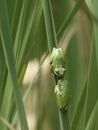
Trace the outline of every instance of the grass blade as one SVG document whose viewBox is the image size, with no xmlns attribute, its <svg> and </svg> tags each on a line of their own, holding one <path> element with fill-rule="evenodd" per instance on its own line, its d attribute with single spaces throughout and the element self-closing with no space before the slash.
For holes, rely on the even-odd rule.
<svg viewBox="0 0 98 130">
<path fill-rule="evenodd" d="M 85 84 L 85 86 L 81 94 L 77 107 L 74 113 L 73 119 L 71 123 L 71 128 L 72 130 L 76 130 L 77 124 L 79 120 L 81 114 L 83 110 L 85 104 L 86 90 L 87 84 Z"/>
<path fill-rule="evenodd" d="M 5 58 L 7 65 L 10 76 L 12 81 L 14 93 L 15 94 L 15 98 L 18 110 L 20 117 L 21 126 L 23 130 L 28 130 L 28 127 L 26 119 L 23 105 L 22 98 L 18 85 L 17 80 L 18 82 L 18 80 L 15 68 L 14 59 L 13 53 L 12 50 L 13 50 L 12 47 L 12 42 L 10 34 L 11 32 L 9 26 L 9 21 L 8 17 L 6 4 L 5 0 L 4 1 L 0 0 L 0 33 L 3 47 Z M 2 14 L 3 12 L 3 16 Z"/>
<path fill-rule="evenodd" d="M 95 44 L 96 55 L 97 65 L 97 69 L 98 67 L 98 21 L 97 23 L 98 19 L 98 12 L 97 14 L 98 10 L 98 7 L 97 9 L 98 5 L 98 1 L 96 0 L 94 1 L 90 0 L 86 0 L 86 2 L 90 11 L 94 18 L 96 18 L 96 19 L 92 19 L 93 23 L 94 36 Z M 97 19 L 97 21 L 95 20 Z"/>
<path fill-rule="evenodd" d="M 59 39 L 60 39 L 62 35 L 68 26 L 71 22 L 74 16 L 75 16 L 82 6 L 84 2 L 84 0 L 79 0 L 72 9 L 64 20 L 60 28 L 57 33 L 58 40 Z"/>
<path fill-rule="evenodd" d="M 55 28 L 54 23 L 52 11 L 50 0 L 42 0 L 42 3 L 44 15 L 46 30 L 47 38 L 49 50 L 50 54 L 51 54 L 53 48 L 56 47 L 57 47 L 57 41 Z M 66 119 L 68 119 L 67 116 L 68 118 L 67 114 L 68 114 L 65 110 L 63 111 L 59 111 L 60 125 L 60 129 L 62 130 L 67 129 L 67 130 L 71 128 L 69 128 L 69 124 L 68 121 L 70 121 Z M 66 124 L 68 125 L 65 125 Z"/>
<path fill-rule="evenodd" d="M 59 110 L 60 124 L 60 129 L 63 130 L 70 130 L 69 118 L 68 113 L 67 111 L 66 113 L 64 109 L 64 111 L 60 110 L 62 111 Z"/>
<path fill-rule="evenodd" d="M 5 87 L 4 88 L 5 84 L 5 83 L 7 75 L 7 70 L 6 66 L 5 61 L 3 50 L 1 42 L 1 38 L 0 41 L 0 107 L 2 103 L 3 94 Z"/>
<path fill-rule="evenodd" d="M 50 54 L 54 46 L 55 48 L 57 45 L 57 41 L 55 28 L 53 18 L 52 11 L 51 7 L 50 0 L 42 0 L 42 3 L 44 15 L 45 22 L 46 30 L 47 37 L 49 50 L 50 52 Z"/>
<path fill-rule="evenodd" d="M 86 126 L 85 130 L 94 130 L 96 126 L 97 116 L 96 116 L 98 113 L 98 99 L 97 102 L 96 102 L 94 107 L 91 113 L 88 121 Z"/>
<path fill-rule="evenodd" d="M 36 30 L 37 31 L 40 20 L 42 13 L 42 7 L 41 0 L 38 1 L 40 2 L 36 1 L 33 12 L 31 15 L 30 19 L 27 25 L 26 30 L 24 34 L 23 41 L 22 39 L 22 44 L 20 52 L 19 62 L 18 67 L 20 73 L 21 68 L 22 68 L 24 63 L 27 62 L 29 54 L 33 48 L 34 40 L 36 34 Z"/>
<path fill-rule="evenodd" d="M 16 64 L 16 68 L 18 66 L 19 56 L 21 45 L 22 36 L 23 32 L 24 22 L 25 15 L 27 10 L 28 1 L 26 0 L 24 0 L 22 6 L 21 12 L 18 25 L 15 38 L 14 45 L 14 52 Z"/>
<path fill-rule="evenodd" d="M 85 93 L 83 92 L 85 85 L 84 87 L 83 76 L 83 63 L 81 59 L 82 59 L 81 57 L 81 53 L 80 53 L 78 43 L 77 35 L 76 33 L 71 37 L 66 54 L 67 72 L 68 70 L 68 82 L 70 90 L 71 96 L 69 107 L 69 117 L 70 123 L 72 123 L 75 117 L 74 118 L 75 112 L 75 111 L 78 107 L 79 103 L 79 99 L 81 99 L 82 94 L 81 92 Z M 78 124 L 74 124 L 72 125 L 76 125 Z"/>
<path fill-rule="evenodd" d="M 85 110 L 85 114 L 84 112 L 85 116 L 84 123 L 85 121 L 84 125 L 86 125 L 88 120 L 89 120 L 90 115 L 98 98 L 98 94 L 97 93 L 98 89 L 97 85 L 98 87 L 98 81 L 97 77 L 98 77 L 97 65 L 96 56 L 95 49 L 95 45 L 93 42 L 91 53 L 91 59 L 90 63 L 89 72 L 87 84 L 87 90 L 86 97 Z"/>
<path fill-rule="evenodd" d="M 4 118 L 0 116 L 0 120 L 5 124 L 8 129 L 9 127 L 9 130 L 16 130 L 8 123 L 10 122 L 7 122 Z"/>
</svg>

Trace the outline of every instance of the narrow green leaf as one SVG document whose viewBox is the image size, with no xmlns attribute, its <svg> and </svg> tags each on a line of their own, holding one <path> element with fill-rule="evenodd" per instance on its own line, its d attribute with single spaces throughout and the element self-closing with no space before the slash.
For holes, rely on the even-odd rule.
<svg viewBox="0 0 98 130">
<path fill-rule="evenodd" d="M 19 55 L 21 47 L 22 34 L 23 34 L 24 21 L 27 9 L 28 1 L 29 0 L 24 0 L 22 6 L 21 12 L 18 25 L 15 38 L 14 45 L 14 52 L 16 64 L 16 68 L 17 67 L 19 59 Z"/>
<path fill-rule="evenodd" d="M 93 130 L 98 130 L 98 116 L 96 116 L 95 123 L 95 129 Z M 98 108 L 96 109 L 98 110 Z M 98 113 L 98 111 L 96 112 Z M 97 115 L 97 114 L 96 113 L 96 115 Z"/>
<path fill-rule="evenodd" d="M 88 120 L 89 120 L 90 115 L 98 98 L 98 93 L 97 95 L 98 89 L 98 78 L 97 80 L 98 74 L 97 67 L 96 54 L 95 49 L 95 45 L 93 42 L 91 53 L 91 57 L 89 71 L 88 79 L 87 84 L 87 90 L 86 97 L 85 112 L 85 120 L 84 118 L 85 124 L 83 125 L 86 125 Z"/>
<path fill-rule="evenodd" d="M 71 98 L 70 97 L 69 110 L 69 119 L 72 126 L 70 127 L 75 127 L 74 125 L 78 125 L 76 124 L 77 123 L 73 124 L 73 120 L 74 121 L 78 119 L 79 118 L 79 114 L 77 117 L 77 114 L 76 114 L 79 110 L 77 108 L 81 106 L 84 103 L 81 101 L 82 91 L 84 96 L 84 87 L 85 87 L 83 79 L 84 81 L 85 77 L 83 77 L 83 62 L 81 56 L 81 54 L 79 50 L 79 44 L 76 32 L 71 38 L 69 42 L 68 48 L 66 54 L 66 63 L 68 75 L 67 74 L 68 78 L 68 84 L 70 88 Z M 77 118 L 75 120 L 74 119 L 74 118 Z M 75 117 L 75 113 L 76 115 L 76 117 Z M 78 103 L 81 102 L 80 104 Z"/>
<path fill-rule="evenodd" d="M 11 101 L 12 97 L 13 89 L 12 81 L 10 75 L 8 74 L 7 80 L 5 85 L 5 89 L 4 89 L 2 103 L 0 113 L 3 117 L 3 118 L 8 119 L 9 112 L 11 105 Z M 2 124 L 1 126 L 0 124 L 0 128 L 3 128 L 1 129 L 6 130 L 6 127 Z M 7 109 L 6 110 L 6 108 L 7 108 Z M 2 125 L 3 125 L 3 126 L 2 127 Z"/>
<path fill-rule="evenodd" d="M 1 107 L 2 102 L 3 94 L 5 87 L 4 88 L 5 84 L 7 75 L 7 68 L 6 67 L 4 55 L 2 46 L 1 39 L 0 40 L 0 105 Z M 2 108 L 0 108 L 0 109 L 1 109 Z"/>
<path fill-rule="evenodd" d="M 93 14 L 93 18 L 94 18 L 98 19 L 98 1 L 96 0 L 95 1 L 91 0 L 86 0 L 86 2 L 91 13 L 92 16 Z M 96 55 L 97 65 L 97 69 L 98 67 L 98 23 L 95 19 L 91 19 L 93 20 L 93 27 L 94 33 L 95 47 Z"/>
<path fill-rule="evenodd" d="M 97 66 L 97 71 L 98 69 L 98 22 L 94 20 L 93 19 L 94 27 L 94 32 L 95 46 L 96 52 Z M 94 14 L 97 19 L 98 19 L 98 0 L 94 0 L 96 1 L 92 2 L 92 5 L 95 10 L 93 11 L 95 11 Z"/>
<path fill-rule="evenodd" d="M 33 12 L 32 11 L 31 16 L 26 28 L 26 30 L 24 34 L 23 41 L 22 39 L 22 44 L 20 52 L 19 63 L 18 65 L 19 73 L 22 68 L 24 63 L 27 62 L 28 57 L 30 52 L 33 48 L 35 35 L 36 35 L 36 31 L 37 31 L 40 20 L 42 13 L 42 7 L 41 0 L 39 1 L 40 2 L 36 1 Z"/>
<path fill-rule="evenodd" d="M 9 123 L 9 122 L 4 119 L 4 118 L 0 116 L 0 120 L 4 123 L 4 126 L 5 124 L 8 129 L 9 127 L 9 130 L 15 130 Z"/>
<path fill-rule="evenodd" d="M 44 17 L 46 29 L 47 39 L 48 41 L 48 45 L 50 53 L 52 52 L 53 47 L 56 47 L 57 45 L 57 41 L 55 28 L 54 23 L 52 11 L 51 6 L 50 0 L 42 0 L 43 11 L 44 13 Z"/>
<path fill-rule="evenodd" d="M 11 32 L 12 40 L 15 41 L 16 34 L 19 21 L 20 15 L 21 13 L 19 12 L 21 12 L 23 0 L 16 0 L 15 2 L 14 0 L 15 6 L 15 8 L 13 8 L 13 14 L 11 22 Z M 12 1 L 9 3 L 14 3 Z M 11 8 L 10 6 L 12 5 L 10 4 L 9 8 Z M 10 10 L 11 9 L 9 9 L 9 10 Z M 9 15 L 9 17 L 10 17 L 10 16 Z M 13 42 L 13 44 L 14 44 L 14 43 Z"/>
<path fill-rule="evenodd" d="M 4 95 L 3 98 L 3 102 L 1 108 L 1 112 L 3 117 L 7 119 L 9 114 L 12 115 L 10 113 L 10 109 L 12 101 L 11 98 L 12 100 L 13 89 L 12 88 L 13 86 L 11 82 L 12 82 L 10 77 L 8 73 L 7 81 L 5 86 L 5 90 L 3 94 Z M 24 20 L 22 20 L 25 13 L 23 13 L 25 9 L 24 9 L 26 4 L 27 7 L 27 4 L 25 0 L 23 4 L 21 11 L 22 9 L 21 13 L 20 18 L 17 31 L 18 34 L 16 35 L 17 39 L 20 39 L 20 35 L 17 35 L 20 34 L 21 30 L 21 29 L 23 27 L 19 26 L 20 25 L 22 24 L 23 26 L 23 22 L 22 21 Z M 13 12 L 13 17 L 12 15 L 13 18 L 11 19 L 14 19 L 15 18 L 14 13 L 16 14 L 16 9 L 17 7 L 16 6 L 18 5 L 18 10 L 21 10 L 19 8 L 21 4 L 21 0 L 20 2 L 17 0 L 16 0 L 14 4 L 15 4 L 15 8 Z M 17 40 L 14 41 L 16 41 L 14 45 L 15 50 L 17 50 L 17 47 L 19 51 L 19 46 L 18 47 L 15 45 L 19 45 L 19 44 Z M 14 54 L 17 58 L 18 55 L 19 54 L 14 51 Z M 11 7 L 9 7 L 10 6 L 12 5 L 10 5 L 8 3 L 10 2 L 7 1 L 9 6 L 8 7 L 8 9 L 11 10 L 9 8 L 13 8 Z M 12 22 L 17 22 L 13 20 L 12 21 L 11 20 L 12 24 L 15 24 Z M 13 25 L 11 25 L 11 27 L 13 27 Z M 12 30 L 13 28 L 11 28 L 11 32 Z M 21 16 L 22 14 L 23 16 Z M 7 106 L 7 110 L 6 108 Z"/>
<path fill-rule="evenodd" d="M 12 22 L 12 21 L 14 14 L 14 13 L 16 6 L 18 0 L 13 0 L 15 1 L 11 0 L 7 0 L 6 3 L 7 1 L 7 8 L 9 17 L 10 27 Z"/>
<path fill-rule="evenodd" d="M 26 121 L 24 109 L 21 95 L 18 85 L 17 80 L 18 82 L 18 80 L 15 68 L 14 59 L 13 53 L 12 50 L 13 50 L 12 47 L 12 42 L 10 34 L 11 32 L 9 26 L 9 21 L 7 11 L 6 2 L 7 1 L 3 0 L 4 1 L 0 0 L 0 33 L 3 47 L 5 58 L 7 65 L 10 76 L 12 80 L 13 88 L 16 102 L 20 118 L 21 126 L 23 130 L 28 130 L 27 121 Z M 3 16 L 2 14 L 3 12 Z"/>
<path fill-rule="evenodd" d="M 74 113 L 73 119 L 71 123 L 71 128 L 72 130 L 76 130 L 78 121 L 79 121 L 80 117 L 84 107 L 86 94 L 86 90 L 87 84 L 85 84 L 85 87 L 84 87 L 79 100 L 78 104 Z"/>
<path fill-rule="evenodd" d="M 52 8 L 53 12 L 54 21 L 56 30 L 58 33 L 59 28 L 61 27 L 64 20 L 67 16 L 68 15 L 71 8 L 71 1 L 69 0 L 65 0 L 67 1 L 63 0 L 62 1 L 58 0 L 54 1 L 52 0 L 51 3 Z"/>
<path fill-rule="evenodd" d="M 73 17 L 75 16 L 82 6 L 84 2 L 84 0 L 78 0 L 77 2 L 67 16 L 67 18 L 66 16 L 60 28 L 57 33 L 58 39 L 60 39 L 62 35 L 68 26 L 72 21 Z"/>
<path fill-rule="evenodd" d="M 93 108 L 88 121 L 86 126 L 85 130 L 95 130 L 97 118 L 98 116 L 97 117 L 98 111 L 98 99 L 97 102 L 95 104 L 94 108 Z"/>
<path fill-rule="evenodd" d="M 60 122 L 60 129 L 63 130 L 70 130 L 70 126 L 69 121 L 68 111 L 63 110 L 59 110 L 59 114 Z"/>
</svg>

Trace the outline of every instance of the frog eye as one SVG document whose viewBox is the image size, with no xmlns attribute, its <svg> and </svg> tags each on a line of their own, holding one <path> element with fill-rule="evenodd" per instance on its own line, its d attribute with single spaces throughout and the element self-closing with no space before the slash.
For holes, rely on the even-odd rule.
<svg viewBox="0 0 98 130">
<path fill-rule="evenodd" d="M 64 75 L 66 70 L 67 69 L 60 67 L 54 69 L 54 74 L 58 76 L 59 77 L 65 76 Z"/>
</svg>

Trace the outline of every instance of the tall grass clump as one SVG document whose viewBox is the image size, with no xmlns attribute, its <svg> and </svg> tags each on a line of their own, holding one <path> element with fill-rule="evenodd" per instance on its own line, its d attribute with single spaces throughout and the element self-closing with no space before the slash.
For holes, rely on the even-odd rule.
<svg viewBox="0 0 98 130">
<path fill-rule="evenodd" d="M 9 0 L 0 0 L 0 130 L 33 130 L 31 129 L 40 130 L 48 129 L 53 130 L 98 130 L 98 115 L 97 117 L 98 109 L 98 79 L 97 81 L 98 73 L 98 8 L 97 10 L 98 4 L 97 0 L 61 0 L 63 1 L 55 0 L 15 0 L 17 1 Z M 30 75 L 32 75 L 29 83 L 24 84 L 25 77 L 28 71 L 30 63 L 32 63 L 30 70 L 28 79 L 30 79 Z M 37 68 L 36 75 L 32 74 Z M 58 96 L 57 92 L 61 92 L 61 96 Z M 63 88 L 63 93 L 60 89 L 61 85 Z M 52 53 L 55 47 L 55 53 Z M 58 50 L 62 51 L 58 54 Z M 70 93 L 67 93 L 67 88 Z"/>
</svg>

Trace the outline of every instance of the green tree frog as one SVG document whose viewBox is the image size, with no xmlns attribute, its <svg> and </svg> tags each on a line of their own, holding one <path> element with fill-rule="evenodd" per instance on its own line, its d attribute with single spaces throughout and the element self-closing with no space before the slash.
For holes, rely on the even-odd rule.
<svg viewBox="0 0 98 130">
<path fill-rule="evenodd" d="M 66 70 L 65 67 L 65 63 L 63 54 L 61 48 L 53 48 L 53 52 L 52 50 L 50 65 L 51 63 L 51 72 L 59 78 L 64 77 L 64 74 Z"/>
<path fill-rule="evenodd" d="M 65 66 L 65 62 L 63 54 L 61 48 L 53 48 L 53 52 L 52 50 L 50 65 L 51 63 L 51 71 L 54 76 L 54 78 L 56 82 L 55 89 L 54 91 L 56 95 L 57 104 L 59 109 L 67 109 L 67 107 L 69 100 L 69 94 L 70 96 L 69 91 L 68 82 L 69 81 L 65 80 L 65 70 L 66 72 Z"/>
</svg>

